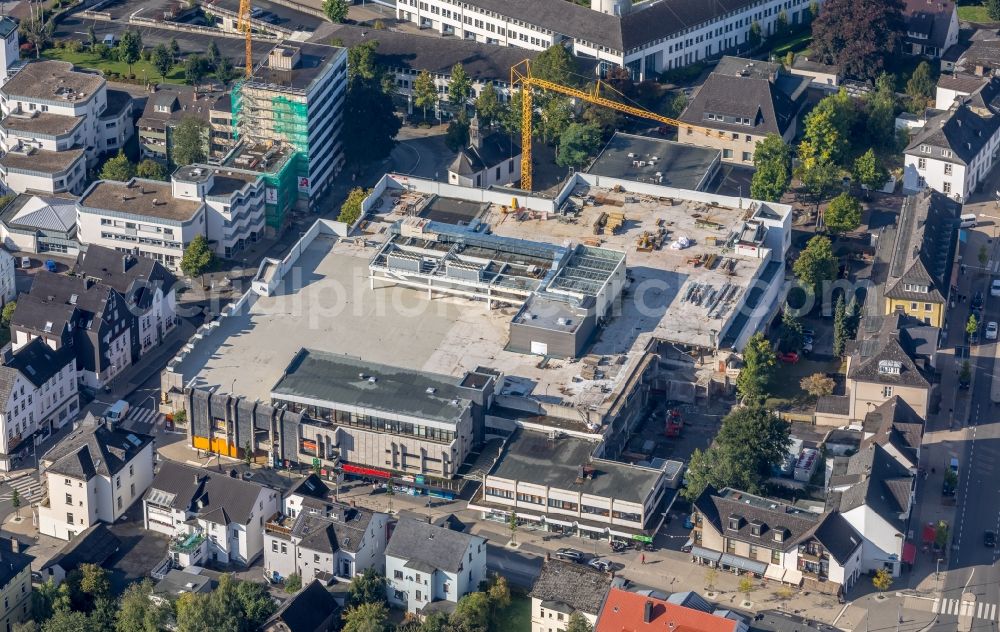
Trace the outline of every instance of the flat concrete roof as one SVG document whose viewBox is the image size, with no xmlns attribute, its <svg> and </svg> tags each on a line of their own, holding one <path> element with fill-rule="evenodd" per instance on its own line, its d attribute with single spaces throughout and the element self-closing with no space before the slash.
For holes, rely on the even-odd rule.
<svg viewBox="0 0 1000 632">
<path fill-rule="evenodd" d="M 85 149 L 72 149 L 61 151 L 54 151 L 35 149 L 29 154 L 13 151 L 7 152 L 0 160 L 0 165 L 6 168 L 52 175 L 61 173 L 67 170 L 84 157 Z"/>
<path fill-rule="evenodd" d="M 106 83 L 104 78 L 98 74 L 75 71 L 72 63 L 50 60 L 29 62 L 0 88 L 0 92 L 10 98 L 38 99 L 64 103 L 68 106 L 87 100 Z"/>
<path fill-rule="evenodd" d="M 662 471 L 606 460 L 592 460 L 592 455 L 599 442 L 562 435 L 552 439 L 548 433 L 522 430 L 512 436 L 497 465 L 489 476 L 631 502 L 642 503 L 662 476 Z"/>
<path fill-rule="evenodd" d="M 177 221 L 189 221 L 202 206 L 200 201 L 173 198 L 171 183 L 144 179 L 134 178 L 128 182 L 100 180 L 95 183 L 85 192 L 79 203 L 79 207 L 123 213 L 141 217 L 149 217 Z"/>
<path fill-rule="evenodd" d="M 668 140 L 616 132 L 589 169 L 587 173 L 622 179 L 656 184 L 694 191 L 703 189 L 708 183 L 708 177 L 715 163 L 721 160 L 721 151 L 688 145 Z"/>
<path fill-rule="evenodd" d="M 40 134 L 52 136 L 57 136 L 67 134 L 83 123 L 85 117 L 75 117 L 35 111 L 30 116 L 13 114 L 7 116 L 0 122 L 0 126 L 6 129 L 34 134 Z"/>
<path fill-rule="evenodd" d="M 277 44 L 254 70 L 251 78 L 244 83 L 244 90 L 253 88 L 271 90 L 275 86 L 297 90 L 308 91 L 314 82 L 344 49 L 338 47 L 313 43 L 288 41 Z M 279 54 L 283 56 L 291 56 L 297 52 L 300 56 L 298 64 L 291 70 L 273 68 L 266 62 L 272 54 Z"/>
</svg>

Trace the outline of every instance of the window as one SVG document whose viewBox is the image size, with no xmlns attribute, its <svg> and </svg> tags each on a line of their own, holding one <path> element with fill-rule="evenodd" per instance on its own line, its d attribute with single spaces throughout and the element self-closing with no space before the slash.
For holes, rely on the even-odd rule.
<svg viewBox="0 0 1000 632">
<path fill-rule="evenodd" d="M 946 149 L 942 149 L 941 155 L 946 158 L 951 158 L 953 154 L 951 150 Z M 946 165 L 946 173 L 950 173 L 950 165 Z"/>
<path fill-rule="evenodd" d="M 771 563 L 776 565 L 781 563 L 781 555 L 779 550 L 771 550 Z"/>
<path fill-rule="evenodd" d="M 944 165 L 944 175 L 952 175 L 953 173 L 953 165 L 949 163 Z"/>
<path fill-rule="evenodd" d="M 401 570 L 397 569 L 394 572 L 393 576 L 395 580 L 402 580 L 403 578 L 403 574 Z"/>
<path fill-rule="evenodd" d="M 742 151 L 742 161 L 747 162 L 748 162 L 752 161 L 752 154 L 753 153 L 744 151 L 743 153 Z"/>
<path fill-rule="evenodd" d="M 931 149 L 929 146 L 925 145 L 921 145 L 919 150 L 923 153 L 931 153 Z"/>
<path fill-rule="evenodd" d="M 924 158 L 918 158 L 917 166 L 918 170 L 922 170 L 926 169 L 926 159 Z"/>
<path fill-rule="evenodd" d="M 74 524 L 75 522 L 74 518 L 74 514 L 70 512 L 67 513 L 67 518 L 66 522 L 69 524 Z"/>
<path fill-rule="evenodd" d="M 887 386 L 883 387 L 883 397 L 888 398 L 892 397 L 893 389 L 891 386 Z"/>
<path fill-rule="evenodd" d="M 726 549 L 727 553 L 735 553 L 735 540 L 726 538 Z"/>
<path fill-rule="evenodd" d="M 752 559 L 757 559 L 758 548 L 756 545 L 752 544 L 749 547 L 749 557 Z"/>
<path fill-rule="evenodd" d="M 924 306 L 924 310 L 927 311 L 932 311 L 933 308 L 931 303 L 925 303 Z"/>
<path fill-rule="evenodd" d="M 278 542 L 276 541 L 272 541 L 272 547 L 271 545 L 272 552 L 278 553 Z"/>
<path fill-rule="evenodd" d="M 723 152 L 723 158 L 730 159 L 732 158 L 734 153 L 732 149 L 724 149 Z"/>
<path fill-rule="evenodd" d="M 68 493 L 67 493 L 65 497 L 66 499 L 66 504 L 71 505 L 73 504 L 72 495 Z"/>
<path fill-rule="evenodd" d="M 123 501 L 121 496 L 120 495 L 117 499 L 117 507 L 120 511 L 123 507 Z"/>
<path fill-rule="evenodd" d="M 320 561 L 320 556 L 318 553 L 314 553 L 314 563 L 319 563 Z"/>
<path fill-rule="evenodd" d="M 285 543 L 281 543 L 281 552 L 282 554 L 286 554 L 287 552 L 287 544 Z"/>
<path fill-rule="evenodd" d="M 944 182 L 943 185 L 943 193 L 948 194 L 952 193 L 952 186 L 950 182 Z"/>
</svg>

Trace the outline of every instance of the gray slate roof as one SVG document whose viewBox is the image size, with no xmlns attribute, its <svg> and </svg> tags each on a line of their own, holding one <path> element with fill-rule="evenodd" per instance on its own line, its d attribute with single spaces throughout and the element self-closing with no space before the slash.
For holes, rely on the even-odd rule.
<svg viewBox="0 0 1000 632">
<path fill-rule="evenodd" d="M 449 171 L 468 176 L 501 165 L 501 176 L 509 174 L 505 166 L 507 161 L 517 159 L 521 152 L 520 146 L 513 136 L 498 131 L 489 134 L 482 139 L 481 147 L 471 144 L 460 151 L 449 167 Z"/>
<path fill-rule="evenodd" d="M 923 128 L 919 130 L 905 150 L 906 154 L 917 156 L 931 156 L 935 159 L 965 165 L 970 164 L 989 142 L 1000 125 L 1000 116 L 995 115 L 1000 108 L 997 98 L 1000 91 L 1000 79 L 994 78 L 972 95 L 961 98 L 958 104 L 927 121 Z M 923 144 L 935 149 L 929 154 L 920 150 Z M 950 157 L 941 153 L 941 149 L 951 151 Z"/>
<path fill-rule="evenodd" d="M 924 421 L 905 400 L 897 395 L 876 407 L 866 414 L 863 424 L 863 431 L 872 435 L 864 440 L 861 447 L 866 448 L 873 443 L 881 445 L 891 444 L 902 454 L 906 456 L 912 465 L 917 464 L 917 455 L 921 445 L 924 431 Z"/>
<path fill-rule="evenodd" d="M 570 614 L 577 611 L 593 615 L 598 615 L 612 584 L 612 577 L 608 574 L 593 569 L 586 565 L 555 559 L 551 559 L 544 562 L 529 596 L 541 600 L 543 607 Z"/>
<path fill-rule="evenodd" d="M 20 194 L 0 212 L 0 221 L 9 227 L 16 229 L 34 231 L 53 231 L 63 233 L 76 233 L 76 215 L 75 200 L 68 198 L 27 194 Z"/>
<path fill-rule="evenodd" d="M 365 534 L 374 515 L 370 510 L 345 505 L 338 503 L 328 503 L 321 508 L 312 503 L 308 509 L 303 509 L 298 515 L 292 525 L 292 536 L 300 539 L 299 545 L 310 550 L 333 553 L 340 549 L 355 553 L 360 550 Z"/>
<path fill-rule="evenodd" d="M 339 618 L 338 612 L 340 607 L 335 598 L 319 581 L 314 579 L 307 585 L 283 604 L 263 626 L 265 630 L 279 622 L 284 624 L 289 632 L 326 632 L 325 628 L 320 627 L 327 618 L 333 613 L 335 619 Z"/>
<path fill-rule="evenodd" d="M 161 264 L 153 259 L 128 253 L 122 253 L 110 248 L 96 245 L 89 245 L 86 250 L 78 254 L 74 269 L 75 273 L 95 280 L 114 289 L 122 295 L 130 305 L 135 305 L 143 309 L 149 306 L 156 288 L 160 287 L 165 296 L 176 283 L 176 278 Z"/>
<path fill-rule="evenodd" d="M 848 457 L 835 458 L 830 480 L 830 488 L 850 486 L 827 497 L 827 507 L 844 513 L 866 504 L 887 522 L 902 531 L 905 522 L 898 517 L 909 508 L 910 491 L 913 485 L 913 476 L 878 444 L 871 444 L 868 448 Z"/>
<path fill-rule="evenodd" d="M 825 515 L 812 534 L 839 564 L 844 565 L 850 557 L 863 543 L 863 537 L 839 512 L 830 512 Z"/>
<path fill-rule="evenodd" d="M 914 301 L 919 303 L 932 302 L 943 303 L 948 293 L 957 240 L 956 236 L 962 205 L 949 197 L 931 189 L 926 189 L 905 199 L 900 213 L 884 295 L 889 298 Z M 905 289 L 907 284 L 928 286 L 929 291 L 925 293 Z"/>
<path fill-rule="evenodd" d="M 912 32 L 924 35 L 925 39 L 907 37 L 907 40 L 933 46 L 939 49 L 944 49 L 952 16 L 956 9 L 953 2 L 937 0 L 906 0 L 903 13 L 907 33 Z"/>
<path fill-rule="evenodd" d="M 76 569 L 83 564 L 94 564 L 101 565 L 121 547 L 121 541 L 102 523 L 97 523 L 79 534 L 69 542 L 43 566 L 41 571 L 57 565 L 67 573 Z"/>
<path fill-rule="evenodd" d="M 255 482 L 232 477 L 206 469 L 192 467 L 168 460 L 160 463 L 160 468 L 143 500 L 202 516 L 204 519 L 223 524 L 231 522 L 245 525 L 257 508 L 255 504 L 260 492 L 265 486 Z"/>
<path fill-rule="evenodd" d="M 10 399 L 11 392 L 15 384 L 17 373 L 21 375 L 36 387 L 40 387 L 58 373 L 69 363 L 74 362 L 75 358 L 70 348 L 62 347 L 57 351 L 52 350 L 41 338 L 35 338 L 16 352 L 10 360 L 0 367 L 0 407 Z"/>
<path fill-rule="evenodd" d="M 386 555 L 405 560 L 408 566 L 414 564 L 451 573 L 458 573 L 463 566 L 466 552 L 471 544 L 475 556 L 477 545 L 482 551 L 481 555 L 486 556 L 485 546 L 486 540 L 478 536 L 454 531 L 414 519 L 404 518 L 397 523 L 386 549 Z"/>
<path fill-rule="evenodd" d="M 32 556 L 22 552 L 14 552 L 12 546 L 12 538 L 4 537 L 0 539 L 0 588 L 4 588 L 20 573 L 29 566 L 35 558 Z M 22 551 L 25 545 L 19 543 L 19 546 Z M 0 26 L 4 21 L 0 20 Z"/>
<path fill-rule="evenodd" d="M 888 335 L 881 339 L 863 341 L 859 346 L 860 351 L 853 356 L 848 378 L 863 382 L 890 385 L 908 386 L 929 389 L 930 384 L 900 344 L 897 335 Z M 880 365 L 882 361 L 898 362 L 901 367 L 899 374 L 880 372 Z M 870 346 L 872 354 L 866 356 L 864 351 Z"/>
<path fill-rule="evenodd" d="M 112 477 L 124 468 L 154 440 L 151 436 L 120 429 L 113 429 L 103 422 L 98 422 L 89 414 L 82 424 L 74 431 L 51 448 L 41 459 L 49 464 L 45 471 L 75 478 L 88 480 L 95 476 Z"/>
<path fill-rule="evenodd" d="M 772 547 L 779 544 L 786 549 L 811 534 L 820 521 L 820 515 L 782 502 L 727 488 L 719 491 L 709 485 L 694 503 L 696 509 L 717 531 L 726 537 L 745 542 Z M 780 530 L 784 532 L 781 543 L 775 542 L 775 533 Z M 738 529 L 730 529 L 730 518 L 737 518 Z M 759 528 L 759 535 L 753 535 L 754 526 Z"/>
</svg>

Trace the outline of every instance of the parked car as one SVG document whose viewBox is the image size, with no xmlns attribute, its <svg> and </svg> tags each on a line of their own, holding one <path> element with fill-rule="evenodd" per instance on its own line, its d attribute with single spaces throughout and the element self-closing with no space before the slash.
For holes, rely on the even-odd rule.
<svg viewBox="0 0 1000 632">
<path fill-rule="evenodd" d="M 982 291 L 977 291 L 972 300 L 971 306 L 973 310 L 982 310 L 984 305 L 984 297 Z"/>
<path fill-rule="evenodd" d="M 959 462 L 958 458 L 952 457 L 950 460 L 949 465 L 950 469 L 957 475 L 959 471 Z"/>
<path fill-rule="evenodd" d="M 577 550 L 570 548 L 561 548 L 556 551 L 556 557 L 565 560 L 580 563 L 584 561 L 584 554 Z"/>
<path fill-rule="evenodd" d="M 814 343 L 814 336 L 803 333 L 802 338 L 802 342 L 805 344 L 810 344 L 810 345 Z"/>
<path fill-rule="evenodd" d="M 813 350 L 813 346 L 812 342 L 804 342 L 802 346 L 802 351 L 806 354 L 810 354 Z"/>
<path fill-rule="evenodd" d="M 805 338 L 811 338 L 809 339 L 815 338 L 816 333 L 813 329 L 807 328 L 802 330 L 802 333 Z"/>
<path fill-rule="evenodd" d="M 588 562 L 588 566 L 602 572 L 607 572 L 611 569 L 611 565 L 608 561 L 598 558 L 594 558 Z"/>
<path fill-rule="evenodd" d="M 24 256 L 22 256 L 20 262 L 21 260 L 21 268 L 22 268 L 26 269 L 31 267 L 31 261 L 30 257 Z"/>
<path fill-rule="evenodd" d="M 985 331 L 985 339 L 990 340 L 996 340 L 998 336 L 998 325 L 996 321 L 992 321 L 987 324 Z"/>
<path fill-rule="evenodd" d="M 57 264 L 52 260 L 50 259 L 45 261 L 44 265 L 46 270 L 53 273 L 57 272 Z"/>
<path fill-rule="evenodd" d="M 1000 279 L 994 279 L 991 284 L 990 293 L 991 296 L 996 297 L 1000 296 Z"/>
<path fill-rule="evenodd" d="M 984 546 L 991 548 L 995 547 L 996 543 L 996 536 L 995 532 L 987 530 L 984 534 Z"/>
<path fill-rule="evenodd" d="M 800 358 L 798 352 L 787 352 L 785 353 L 778 353 L 777 356 L 778 360 L 788 363 L 793 364 L 798 362 Z"/>
<path fill-rule="evenodd" d="M 694 523 L 690 515 L 686 515 L 688 516 L 685 516 L 684 524 L 684 528 L 688 530 L 693 529 L 694 527 Z"/>
</svg>

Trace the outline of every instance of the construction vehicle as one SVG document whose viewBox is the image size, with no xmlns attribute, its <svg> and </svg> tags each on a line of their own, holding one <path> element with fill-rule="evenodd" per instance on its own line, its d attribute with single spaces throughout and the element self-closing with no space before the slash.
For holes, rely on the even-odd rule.
<svg viewBox="0 0 1000 632">
<path fill-rule="evenodd" d="M 683 425 L 683 419 L 679 410 L 675 409 L 672 409 L 667 412 L 665 428 L 665 435 L 668 437 L 676 437 L 680 436 Z"/>
<path fill-rule="evenodd" d="M 526 59 L 511 67 L 511 88 L 520 87 L 522 95 L 521 100 L 522 121 L 529 122 L 521 125 L 521 190 L 532 191 L 532 131 L 530 123 L 533 110 L 533 90 L 537 89 L 546 90 L 605 107 L 627 114 L 659 122 L 667 126 L 678 127 L 682 124 L 686 127 L 694 127 L 689 124 L 637 107 L 602 96 L 602 91 L 616 91 L 601 80 L 597 80 L 592 91 L 573 88 L 532 76 L 531 72 L 530 61 Z M 700 127 L 707 134 L 714 133 L 723 134 Z"/>
</svg>

